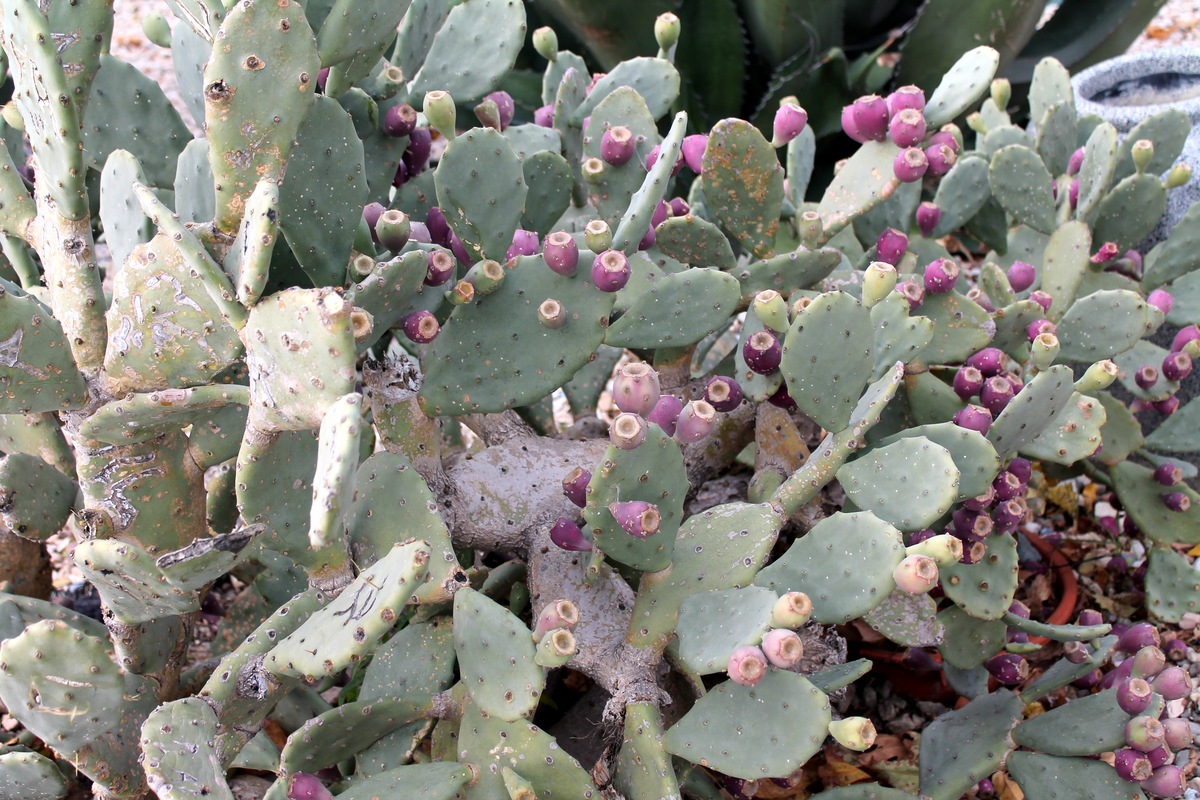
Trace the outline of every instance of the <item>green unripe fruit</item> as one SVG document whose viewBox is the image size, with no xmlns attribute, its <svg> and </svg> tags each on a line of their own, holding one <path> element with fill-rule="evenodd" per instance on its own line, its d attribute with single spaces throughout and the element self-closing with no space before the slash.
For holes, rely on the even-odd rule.
<svg viewBox="0 0 1200 800">
<path fill-rule="evenodd" d="M 1048 369 L 1053 363 L 1059 351 L 1060 344 L 1056 334 L 1046 332 L 1038 335 L 1033 341 L 1031 347 L 1031 362 L 1036 369 L 1041 370 Z"/>
<path fill-rule="evenodd" d="M 787 592 L 778 599 L 773 606 L 769 624 L 773 627 L 795 629 L 800 628 L 808 622 L 813 612 L 813 605 L 808 595 L 802 592 Z"/>
<path fill-rule="evenodd" d="M 806 247 L 812 249 L 817 247 L 823 233 L 823 227 L 819 212 L 813 211 L 808 211 L 801 214 L 799 220 L 799 229 L 801 238 Z"/>
<path fill-rule="evenodd" d="M 454 139 L 456 132 L 456 108 L 453 100 L 448 92 L 438 90 L 427 92 L 424 99 L 423 112 L 432 127 L 448 139 Z"/>
<path fill-rule="evenodd" d="M 1154 156 L 1154 147 L 1153 142 L 1147 139 L 1139 139 L 1131 146 L 1131 156 L 1138 174 L 1144 173 Z"/>
<path fill-rule="evenodd" d="M 862 304 L 868 308 L 872 307 L 881 301 L 894 290 L 898 279 L 897 269 L 893 265 L 880 261 L 875 261 L 870 264 L 864 272 L 862 288 Z"/>
<path fill-rule="evenodd" d="M 963 554 L 963 544 L 961 540 L 952 534 L 939 534 L 907 547 L 905 552 L 910 555 L 923 555 L 932 558 L 939 567 L 949 566 L 961 561 Z"/>
<path fill-rule="evenodd" d="M 829 725 L 829 733 L 837 742 L 848 749 L 858 751 L 864 751 L 873 746 L 876 738 L 876 730 L 869 719 L 862 717 L 848 717 L 841 720 L 832 721 Z"/>
<path fill-rule="evenodd" d="M 1172 189 L 1180 187 L 1190 182 L 1192 170 L 1189 164 L 1185 163 L 1179 163 L 1172 167 L 1165 182 L 1166 189 Z"/>
<path fill-rule="evenodd" d="M 992 81 L 990 89 L 991 98 L 998 109 L 1002 111 L 1006 109 L 1011 97 L 1011 85 L 1008 79 L 1003 78 L 999 78 Z"/>
<path fill-rule="evenodd" d="M 673 13 L 667 12 L 658 16 L 654 25 L 654 32 L 659 48 L 664 51 L 670 51 L 678 41 L 681 28 L 679 17 Z"/>
<path fill-rule="evenodd" d="M 1090 394 L 1108 387 L 1116 380 L 1119 370 L 1114 362 L 1106 359 L 1095 363 L 1088 368 L 1085 373 L 1075 384 L 1075 390 L 1083 394 Z"/>
<path fill-rule="evenodd" d="M 14 102 L 10 102 L 1 107 L 0 111 L 6 124 L 10 127 L 17 131 L 25 131 L 24 121 Z"/>
<path fill-rule="evenodd" d="M 143 32 L 147 40 L 160 47 L 170 48 L 172 40 L 170 24 L 161 12 L 154 12 L 143 17 L 141 22 Z"/>
<path fill-rule="evenodd" d="M 398 252 L 407 244 L 411 231 L 411 226 L 409 218 L 404 212 L 394 209 L 389 209 L 381 214 L 376 222 L 375 229 L 376 236 L 380 244 L 393 253 Z"/>
<path fill-rule="evenodd" d="M 774 331 L 779 332 L 787 331 L 789 325 L 787 301 L 777 292 L 773 290 L 765 290 L 758 293 L 752 303 L 753 312 L 764 325 Z"/>
<path fill-rule="evenodd" d="M 543 667 L 550 668 L 561 666 L 567 663 L 578 651 L 576 639 L 570 630 L 563 628 L 552 631 L 542 638 L 538 645 L 534 659 L 536 663 Z"/>
<path fill-rule="evenodd" d="M 555 32 L 552 28 L 544 26 L 537 29 L 533 32 L 532 37 L 533 46 L 539 55 L 551 62 L 555 61 L 559 50 L 557 36 Z"/>
<path fill-rule="evenodd" d="M 472 266 L 464 276 L 464 280 L 470 283 L 474 288 L 475 297 L 485 296 L 495 291 L 503 281 L 506 273 L 504 267 L 497 261 L 490 259 L 485 259 Z"/>
<path fill-rule="evenodd" d="M 609 226 L 604 220 L 591 220 L 585 227 L 584 234 L 586 247 L 597 254 L 610 249 L 612 241 L 612 234 Z"/>
</svg>

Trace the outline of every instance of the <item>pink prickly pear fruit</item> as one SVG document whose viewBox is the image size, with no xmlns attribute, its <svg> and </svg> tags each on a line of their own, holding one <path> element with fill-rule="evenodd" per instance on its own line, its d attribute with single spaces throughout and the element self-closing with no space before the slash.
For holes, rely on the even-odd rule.
<svg viewBox="0 0 1200 800">
<path fill-rule="evenodd" d="M 540 127 L 544 127 L 549 128 L 553 127 L 554 115 L 554 110 L 553 105 L 545 105 L 535 110 L 534 115 L 534 124 Z"/>
<path fill-rule="evenodd" d="M 1010 285 L 1014 292 L 1022 292 L 1030 288 L 1036 279 L 1037 272 L 1034 265 L 1019 260 L 1015 260 L 1008 270 L 1007 275 Z"/>
<path fill-rule="evenodd" d="M 1152 684 L 1153 690 L 1162 695 L 1165 700 L 1170 701 L 1181 699 L 1188 697 L 1192 690 L 1192 683 L 1187 671 L 1180 667 L 1172 666 L 1164 669 L 1153 679 Z"/>
<path fill-rule="evenodd" d="M 636 143 L 633 135 L 629 128 L 624 126 L 615 126 L 605 131 L 602 136 L 600 152 L 602 160 L 608 164 L 615 166 L 620 166 L 629 162 L 636 153 Z"/>
<path fill-rule="evenodd" d="M 514 232 L 512 242 L 506 252 L 506 260 L 519 256 L 531 256 L 537 254 L 540 248 L 539 238 L 537 232 L 519 229 Z"/>
<path fill-rule="evenodd" d="M 1145 754 L 1131 748 L 1124 748 L 1114 753 L 1114 768 L 1121 779 L 1130 782 L 1139 782 L 1147 779 L 1151 776 L 1153 768 Z"/>
<path fill-rule="evenodd" d="M 957 282 L 961 270 L 955 260 L 947 258 L 939 258 L 930 263 L 924 270 L 923 279 L 923 285 L 926 292 L 932 294 L 943 294 L 951 291 Z"/>
<path fill-rule="evenodd" d="M 551 270 L 561 275 L 568 277 L 576 274 L 579 256 L 578 246 L 571 235 L 564 231 L 556 231 L 547 235 L 543 247 L 543 259 Z"/>
<path fill-rule="evenodd" d="M 317 776 L 309 773 L 298 772 L 292 775 L 288 781 L 287 796 L 290 800 L 332 800 L 333 796 Z"/>
<path fill-rule="evenodd" d="M 1165 315 L 1170 314 L 1174 306 L 1174 296 L 1169 292 L 1162 289 L 1154 289 L 1147 298 L 1146 302 L 1160 311 Z"/>
<path fill-rule="evenodd" d="M 657 506 L 645 501 L 610 502 L 608 509 L 624 531 L 638 539 L 644 539 L 655 534 L 659 531 L 661 523 L 661 516 Z"/>
<path fill-rule="evenodd" d="M 872 140 L 881 142 L 886 140 L 888 124 L 890 116 L 885 99 L 875 95 L 859 97 L 854 103 L 844 108 L 842 114 L 842 127 L 848 136 L 861 143 Z"/>
<path fill-rule="evenodd" d="M 929 592 L 937 585 L 939 572 L 937 564 L 932 557 L 918 554 L 913 554 L 905 557 L 893 572 L 893 577 L 898 587 L 911 594 L 923 594 Z"/>
<path fill-rule="evenodd" d="M 727 666 L 727 673 L 732 680 L 742 685 L 753 686 L 757 684 L 766 673 L 768 664 L 766 657 L 760 648 L 752 646 L 742 646 L 735 649 L 729 659 Z"/>
<path fill-rule="evenodd" d="M 589 471 L 580 467 L 574 467 L 562 480 L 563 492 L 572 503 L 581 508 L 586 507 L 586 490 L 592 476 Z"/>
<path fill-rule="evenodd" d="M 404 320 L 403 329 L 407 338 L 418 344 L 425 344 L 431 342 L 439 334 L 440 326 L 437 320 L 431 312 L 424 310 L 417 310 L 409 314 Z"/>
<path fill-rule="evenodd" d="M 626 450 L 632 450 L 644 443 L 647 435 L 647 422 L 638 415 L 630 413 L 622 413 L 617 416 L 610 427 L 610 442 L 619 449 Z"/>
<path fill-rule="evenodd" d="M 916 85 L 907 85 L 898 88 L 886 97 L 889 112 L 893 117 L 905 109 L 911 109 L 920 112 L 924 109 L 926 100 L 924 92 Z"/>
<path fill-rule="evenodd" d="M 707 382 L 705 392 L 705 400 L 719 412 L 726 413 L 734 410 L 741 405 L 744 399 L 743 391 L 735 379 L 724 376 L 715 376 Z"/>
<path fill-rule="evenodd" d="M 677 422 L 674 438 L 678 441 L 685 444 L 692 444 L 700 441 L 707 437 L 715 425 L 716 417 L 716 409 L 705 400 L 693 400 L 686 404 L 680 413 Z"/>
<path fill-rule="evenodd" d="M 769 631 L 763 638 L 761 648 L 768 661 L 776 667 L 786 669 L 798 664 L 804 653 L 803 643 L 800 638 L 793 630 L 786 628 L 776 628 Z"/>
<path fill-rule="evenodd" d="M 941 218 L 941 209 L 933 202 L 925 201 L 920 204 L 916 212 L 916 218 L 917 224 L 923 236 L 928 237 L 932 236 L 933 232 L 939 223 Z"/>
<path fill-rule="evenodd" d="M 495 105 L 498 112 L 499 131 L 504 131 L 511 123 L 515 114 L 515 104 L 513 98 L 506 91 L 498 90 L 487 94 L 484 99 L 492 101 Z"/>
<path fill-rule="evenodd" d="M 1085 154 L 1085 147 L 1080 147 L 1071 154 L 1067 170 L 1067 174 L 1072 177 L 1078 174 L 1082 164 Z"/>
<path fill-rule="evenodd" d="M 532 633 L 535 642 L 540 642 L 543 637 L 552 630 L 563 628 L 572 629 L 579 621 L 580 617 L 578 608 L 575 603 L 567 599 L 559 599 L 545 606 L 539 614 L 534 626 Z"/>
<path fill-rule="evenodd" d="M 929 169 L 929 161 L 925 152 L 917 147 L 907 147 L 897 154 L 893 162 L 893 171 L 895 178 L 903 183 L 911 183 L 920 180 Z"/>
<path fill-rule="evenodd" d="M 1118 705 L 1127 713 L 1133 715 L 1141 714 L 1149 705 L 1154 693 L 1150 685 L 1146 680 L 1136 677 L 1132 677 L 1122 681 L 1117 685 L 1116 694 Z"/>
<path fill-rule="evenodd" d="M 1187 353 L 1181 352 L 1167 354 L 1161 365 L 1161 375 L 1169 381 L 1178 382 L 1183 380 L 1191 373 L 1193 366 L 1193 360 Z"/>
<path fill-rule="evenodd" d="M 1162 649 L 1153 645 L 1149 645 L 1138 650 L 1132 660 L 1131 676 L 1140 678 L 1149 679 L 1161 673 L 1166 666 L 1166 656 Z"/>
<path fill-rule="evenodd" d="M 984 665 L 988 672 L 1001 684 L 1007 686 L 1018 685 L 1028 678 L 1029 672 L 1028 662 L 1022 657 L 1016 654 L 1008 653 L 1002 653 L 986 661 Z"/>
<path fill-rule="evenodd" d="M 808 120 L 807 112 L 795 102 L 783 102 L 775 113 L 773 124 L 773 137 L 771 143 L 773 147 L 782 147 L 794 139 L 804 130 Z"/>
<path fill-rule="evenodd" d="M 1132 748 L 1144 753 L 1151 751 L 1165 743 L 1165 728 L 1159 720 L 1153 717 L 1143 715 L 1135 717 L 1126 724 L 1125 733 L 1126 742 Z"/>
<path fill-rule="evenodd" d="M 1139 786 L 1151 795 L 1167 798 L 1181 797 L 1186 791 L 1186 785 L 1184 773 L 1180 768 L 1173 765 L 1167 764 L 1155 769 L 1150 777 L 1140 782 Z"/>
<path fill-rule="evenodd" d="M 990 428 L 993 418 L 992 413 L 985 407 L 974 405 L 968 405 L 956 413 L 953 419 L 954 424 L 967 429 L 976 431 L 985 435 Z"/>
<path fill-rule="evenodd" d="M 614 377 L 613 388 L 613 399 L 619 410 L 645 417 L 650 413 L 658 402 L 661 396 L 658 372 L 644 362 L 631 362 L 621 366 Z"/>
<path fill-rule="evenodd" d="M 597 289 L 606 292 L 616 292 L 625 286 L 631 274 L 631 270 L 626 256 L 618 250 L 606 250 L 595 257 L 591 271 L 592 280 Z"/>
<path fill-rule="evenodd" d="M 564 550 L 585 552 L 592 550 L 592 544 L 583 533 L 580 527 L 573 521 L 564 517 L 560 517 L 551 528 L 549 536 L 554 544 Z"/>
<path fill-rule="evenodd" d="M 381 126 L 382 132 L 388 136 L 396 138 L 410 135 L 417 126 L 417 112 L 412 106 L 406 103 L 390 107 L 385 111 Z"/>
<path fill-rule="evenodd" d="M 876 248 L 878 260 L 894 266 L 898 265 L 907 251 L 909 242 L 907 235 L 895 229 L 887 228 L 878 236 Z"/>
<path fill-rule="evenodd" d="M 953 381 L 953 388 L 956 394 L 964 401 L 977 394 L 983 388 L 984 377 L 978 369 L 969 365 L 965 365 L 956 372 Z"/>
<path fill-rule="evenodd" d="M 704 134 L 693 134 L 685 137 L 681 144 L 681 150 L 685 164 L 696 174 L 701 174 L 703 157 L 708 141 L 708 136 Z"/>
<path fill-rule="evenodd" d="M 998 375 L 1003 371 L 1004 353 L 999 348 L 991 347 L 986 347 L 968 357 L 966 364 L 976 368 L 986 378 Z"/>
<path fill-rule="evenodd" d="M 1164 728 L 1166 746 L 1173 750 L 1183 750 L 1191 747 L 1194 739 L 1189 721 L 1185 718 L 1172 718 L 1162 721 Z"/>
<path fill-rule="evenodd" d="M 917 145 L 926 137 L 926 122 L 921 111 L 910 108 L 901 110 L 893 115 L 889 122 L 888 133 L 893 143 L 900 147 L 911 147 Z"/>
<path fill-rule="evenodd" d="M 1120 635 L 1116 646 L 1118 650 L 1126 653 L 1133 654 L 1148 646 L 1160 646 L 1161 638 L 1156 626 L 1148 622 L 1139 622 L 1129 627 Z"/>
<path fill-rule="evenodd" d="M 755 333 L 749 337 L 743 347 L 743 357 L 749 369 L 759 374 L 770 374 L 778 368 L 781 361 L 782 353 L 780 342 L 776 336 L 769 331 L 763 330 Z"/>
<path fill-rule="evenodd" d="M 1153 474 L 1155 481 L 1164 486 L 1173 486 L 1179 484 L 1183 478 L 1183 473 L 1178 464 L 1170 462 L 1164 462 L 1157 467 Z"/>
<path fill-rule="evenodd" d="M 673 395 L 663 395 L 653 409 L 646 418 L 648 422 L 658 425 L 667 436 L 673 436 L 676 430 L 678 418 L 683 408 L 683 402 L 677 397 Z"/>
</svg>

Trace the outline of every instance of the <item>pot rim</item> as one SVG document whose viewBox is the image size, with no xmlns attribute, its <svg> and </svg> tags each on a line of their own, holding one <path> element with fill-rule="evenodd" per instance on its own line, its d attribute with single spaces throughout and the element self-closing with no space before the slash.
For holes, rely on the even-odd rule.
<svg viewBox="0 0 1200 800">
<path fill-rule="evenodd" d="M 1126 133 L 1146 117 L 1167 109 L 1181 109 L 1195 122 L 1200 120 L 1200 96 L 1185 101 L 1140 105 L 1116 106 L 1096 102 L 1088 98 L 1120 81 L 1161 72 L 1180 72 L 1194 75 L 1200 83 L 1200 48 L 1180 46 L 1129 53 L 1103 61 L 1077 74 L 1071 79 L 1077 111 L 1080 115 L 1094 114 L 1113 124 L 1120 133 Z"/>
</svg>

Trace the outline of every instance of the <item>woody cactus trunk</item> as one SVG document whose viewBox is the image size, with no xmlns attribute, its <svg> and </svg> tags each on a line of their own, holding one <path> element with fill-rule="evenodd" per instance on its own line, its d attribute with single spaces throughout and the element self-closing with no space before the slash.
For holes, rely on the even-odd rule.
<svg viewBox="0 0 1200 800">
<path fill-rule="evenodd" d="M 520 121 L 500 85 L 529 32 L 518 0 L 431 2 L 174 0 L 145 30 L 173 55 L 188 111 L 205 133 L 196 139 L 154 82 L 108 53 L 113 8 L 104 0 L 0 0 L 4 66 L 13 86 L 0 149 L 0 501 L 4 524 L 41 559 L 45 540 L 64 529 L 74 537 L 73 563 L 103 600 L 102 621 L 22 593 L 15 574 L 0 597 L 0 700 L 22 728 L 0 751 L 0 796 L 59 798 L 88 785 L 97 798 L 233 798 L 230 781 L 245 772 L 273 776 L 267 798 L 655 798 L 749 796 L 767 779 L 793 787 L 829 737 L 850 750 L 872 746 L 871 708 L 836 712 L 830 700 L 872 667 L 848 657 L 838 626 L 859 620 L 905 648 L 932 655 L 969 703 L 923 731 L 918 783 L 831 788 L 819 798 L 957 798 L 983 780 L 1013 780 L 1030 796 L 1066 785 L 1083 798 L 1182 794 L 1174 752 L 1192 746 L 1178 725 L 1191 685 L 1148 622 L 1117 634 L 1094 610 L 1072 625 L 1036 620 L 1015 599 L 1028 488 L 1082 473 L 1108 488 L 1131 533 L 1146 539 L 1148 612 L 1170 622 L 1200 603 L 1188 558 L 1170 546 L 1200 543 L 1197 497 L 1169 452 L 1196 429 L 1197 402 L 1177 410 L 1177 428 L 1142 436 L 1136 404 L 1168 408 L 1200 345 L 1198 211 L 1144 257 L 1135 250 L 1189 170 L 1176 164 L 1188 121 L 1166 110 L 1119 143 L 1111 126 L 1076 116 L 1065 69 L 1047 59 L 1033 78 L 1030 131 L 1011 125 L 994 49 L 966 52 L 929 97 L 911 86 L 845 108 L 843 130 L 861 144 L 820 199 L 806 199 L 815 139 L 797 102 L 780 104 L 771 140 L 738 118 L 688 136 L 673 53 L 684 32 L 669 13 L 654 26 L 659 50 L 594 76 L 544 28 L 531 34 L 546 63 L 536 120 Z M 537 723 L 551 675 L 565 668 L 588 677 L 604 695 L 605 750 L 587 766 Z M 219 618 L 207 661 L 186 656 L 211 586 L 241 588 Z M 1169 352 L 1145 340 L 1170 313 L 1189 323 Z M 1063 658 L 1033 676 L 1024 657 L 1063 641 Z M 749 480 L 712 503 L 708 489 L 740 468 Z M 989 92 L 966 140 L 954 122 Z M 1106 390 L 1119 379 L 1136 399 L 1132 411 Z"/>
</svg>

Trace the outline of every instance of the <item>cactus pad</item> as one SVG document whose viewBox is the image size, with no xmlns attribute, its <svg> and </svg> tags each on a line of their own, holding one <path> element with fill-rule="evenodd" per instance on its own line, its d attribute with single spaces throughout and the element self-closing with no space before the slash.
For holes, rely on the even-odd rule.
<svg viewBox="0 0 1200 800">
<path fill-rule="evenodd" d="M 62 327 L 46 306 L 14 285 L 0 282 L 0 404 L 0 413 L 22 413 L 41 412 L 74 407 L 85 402 L 86 392 L 83 377 L 72 359 Z"/>
<path fill-rule="evenodd" d="M 1121 504 L 1141 531 L 1156 542 L 1167 545 L 1178 543 L 1200 544 L 1200 495 L 1185 484 L 1177 485 L 1173 490 L 1182 492 L 1190 498 L 1191 506 L 1187 511 L 1175 512 L 1167 508 L 1162 498 L 1164 487 L 1154 480 L 1152 471 L 1146 467 L 1127 461 L 1113 466 L 1111 473 L 1113 484 Z"/>
<path fill-rule="evenodd" d="M 1003 690 L 976 698 L 965 707 L 937 718 L 923 731 L 919 762 L 921 794 L 935 800 L 954 800 L 998 768 L 1011 748 L 1010 731 L 1021 715 L 1022 705 L 1014 694 Z"/>
<path fill-rule="evenodd" d="M 1074 392 L 1073 376 L 1069 367 L 1058 365 L 1038 374 L 1016 395 L 996 418 L 986 436 L 1001 458 L 1006 458 L 1031 442 L 1067 407 Z"/>
<path fill-rule="evenodd" d="M 680 606 L 677 634 L 678 638 L 674 645 L 678 660 L 692 672 L 702 675 L 725 671 L 730 655 L 738 647 L 744 645 L 757 645 L 770 626 L 771 611 L 778 598 L 774 591 L 759 586 L 749 586 L 739 589 L 711 591 L 690 595 Z"/>
<path fill-rule="evenodd" d="M 1047 755 L 1064 756 L 1094 755 L 1122 748 L 1125 740 L 1125 725 L 1132 716 L 1120 708 L 1117 702 L 1115 687 L 1099 693 L 1075 698 L 1065 704 L 1018 724 L 1011 734 L 1016 744 Z"/>
<path fill-rule="evenodd" d="M 677 347 L 692 344 L 725 324 L 735 311 L 740 295 L 739 283 L 728 274 L 715 269 L 698 268 L 663 276 L 652 284 L 648 291 L 641 293 L 623 314 L 609 326 L 604 340 L 610 346 L 632 348 Z"/>
<path fill-rule="evenodd" d="M 479 592 L 465 588 L 456 593 L 454 600 L 454 638 L 460 673 L 473 702 L 486 715 L 508 721 L 516 721 L 528 715 L 539 703 L 545 680 L 545 671 L 534 662 L 535 645 L 525 625 L 507 610 Z"/>
<path fill-rule="evenodd" d="M 921 436 L 903 438 L 891 444 L 875 448 L 840 468 L 836 475 L 850 500 L 859 508 L 865 510 L 905 531 L 924 529 L 949 511 L 959 492 L 960 473 L 949 450 Z"/>
<path fill-rule="evenodd" d="M 487 258 L 503 261 L 515 230 L 519 227 L 527 193 L 522 166 L 505 137 L 494 129 L 473 129 L 453 139 L 448 145 L 434 173 L 438 202 L 445 213 L 446 221 L 474 259 Z M 505 202 L 495 202 L 498 197 L 503 197 Z"/>
<path fill-rule="evenodd" d="M 935 647 L 943 641 L 944 630 L 936 615 L 936 602 L 927 594 L 913 594 L 897 588 L 883 602 L 863 618 L 871 628 L 902 647 Z"/>
<path fill-rule="evenodd" d="M 743 249 L 760 258 L 772 256 L 779 223 L 779 211 L 783 197 L 783 171 L 773 148 L 757 128 L 745 121 L 728 119 L 717 123 L 710 132 L 703 158 L 704 189 L 709 208 L 721 226 L 739 242 Z"/>
<path fill-rule="evenodd" d="M 955 564 L 941 568 L 941 585 L 946 594 L 956 605 L 976 619 L 985 620 L 994 620 L 1002 618 L 1012 603 L 1018 583 L 1017 547 L 1015 537 L 996 534 L 986 540 L 987 552 L 976 564 Z"/>
<path fill-rule="evenodd" d="M 151 790 L 162 800 L 191 800 L 195 798 L 210 798 L 214 800 L 232 800 L 234 796 L 226 783 L 225 771 L 214 748 L 218 721 L 213 709 L 200 698 L 186 697 L 163 705 L 153 711 L 141 726 L 141 742 L 144 754 L 144 764 Z"/>
<path fill-rule="evenodd" d="M 41 541 L 59 532 L 65 524 L 76 501 L 78 488 L 75 482 L 38 457 L 19 453 L 13 453 L 0 458 L 0 519 L 10 531 L 25 539 Z"/>
<path fill-rule="evenodd" d="M 1122 780 L 1111 766 L 1101 761 L 1081 758 L 1070 758 L 1026 752 L 1015 752 L 1008 758 L 1007 765 L 1011 778 L 1022 787 L 1051 786 L 1056 787 L 1056 797 L 1062 800 L 1087 800 L 1098 797 L 1110 798 L 1114 800 L 1145 800 L 1146 795 L 1133 783 Z M 1031 788 L 1025 790 L 1026 796 L 1033 796 Z"/>
</svg>

